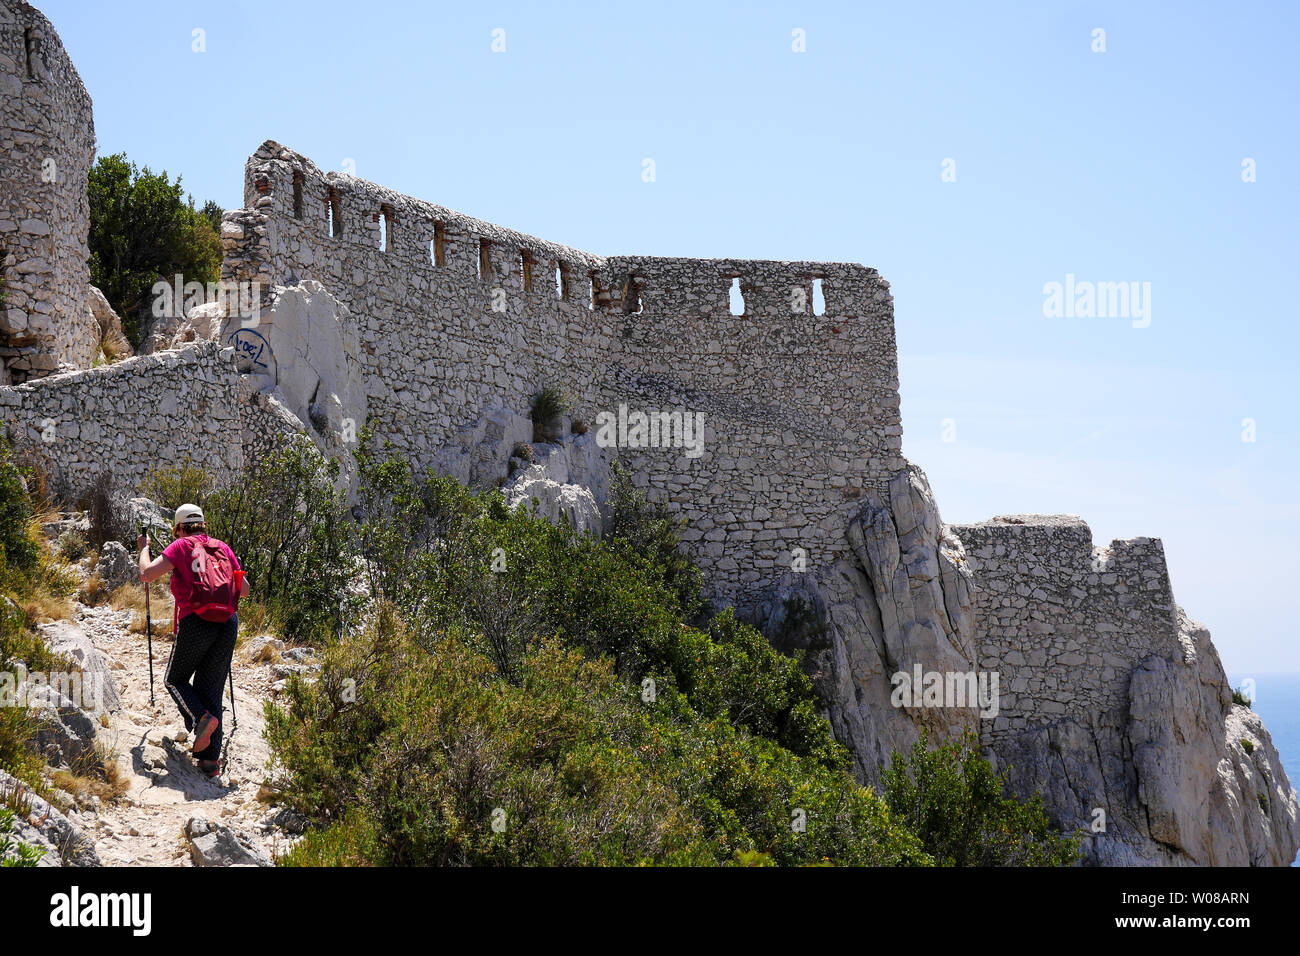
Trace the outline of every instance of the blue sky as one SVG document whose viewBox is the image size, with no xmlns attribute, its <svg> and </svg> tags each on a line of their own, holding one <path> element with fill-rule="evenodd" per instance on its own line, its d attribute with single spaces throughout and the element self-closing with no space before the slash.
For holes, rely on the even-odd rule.
<svg viewBox="0 0 1300 956">
<path fill-rule="evenodd" d="M 1296 286 L 1300 231 L 1298 5 L 1279 3 L 582 4 L 279 2 L 98 2 L 37 0 L 60 32 L 94 99 L 100 154 L 124 151 L 137 163 L 181 175 L 197 199 L 241 205 L 243 161 L 265 138 L 280 140 L 333 170 L 352 159 L 357 175 L 516 229 L 598 253 L 859 261 L 878 268 L 894 288 L 906 453 L 928 472 L 946 521 L 971 522 L 1009 511 L 1082 514 L 1099 542 L 1142 534 L 1163 537 L 1179 603 L 1210 627 L 1225 664 L 1236 673 L 1300 672 L 1293 595 L 1300 512 L 1294 485 L 1300 437 L 1292 390 L 1297 375 Z M 1044 284 L 1081 281 L 1150 283 L 1150 319 L 1044 316 Z M 1255 160 L 1257 181 L 1242 182 L 1243 159 Z M 642 181 L 642 159 L 655 160 L 656 181 Z M 505 30 L 505 53 L 491 51 L 495 28 Z M 805 31 L 806 53 L 792 51 L 794 29 Z M 194 29 L 205 30 L 206 52 L 192 51 Z M 1242 441 L 1243 419 L 1255 421 L 1256 441 Z M 956 181 L 942 181 L 944 159 L 954 160 Z M 1093 52 L 1095 28 L 1105 30 L 1105 52 Z"/>
</svg>

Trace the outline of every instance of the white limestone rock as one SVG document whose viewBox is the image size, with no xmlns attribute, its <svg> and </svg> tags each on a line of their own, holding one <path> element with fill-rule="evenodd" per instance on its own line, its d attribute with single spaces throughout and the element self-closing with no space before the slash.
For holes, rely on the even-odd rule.
<svg viewBox="0 0 1300 956">
<path fill-rule="evenodd" d="M 88 333 L 92 328 L 95 336 L 94 354 L 98 354 L 111 361 L 132 357 L 133 351 L 123 331 L 120 317 L 114 311 L 101 290 L 91 284 L 88 289 L 88 297 L 87 308 L 94 325 L 87 328 Z"/>
<path fill-rule="evenodd" d="M 1151 840 L 1199 865 L 1290 865 L 1300 847 L 1300 810 L 1296 795 L 1269 735 L 1258 716 L 1245 706 L 1236 704 L 1207 629 L 1178 609 L 1180 653 L 1146 659 L 1132 674 L 1128 733 L 1136 776 L 1136 799 L 1143 811 Z"/>
<path fill-rule="evenodd" d="M 943 526 L 927 480 L 920 468 L 910 465 L 890 479 L 887 500 L 872 491 L 846 531 L 857 562 L 839 561 L 819 576 L 787 574 L 778 588 L 764 624 L 764 632 L 782 650 L 805 649 L 836 736 L 854 752 L 856 774 L 865 782 L 878 782 L 881 764 L 887 764 L 893 749 L 907 753 L 924 725 L 936 741 L 975 727 L 979 712 L 973 707 L 895 707 L 891 701 L 894 674 L 914 670 L 969 673 L 976 669 L 970 579 L 960 541 Z"/>
<path fill-rule="evenodd" d="M 121 703 L 112 672 L 110 658 L 96 647 L 82 628 L 70 621 L 62 620 L 37 625 L 52 652 L 68 657 L 82 673 L 83 698 L 80 703 L 91 715 L 98 717 L 105 713 L 120 710 Z"/>
</svg>

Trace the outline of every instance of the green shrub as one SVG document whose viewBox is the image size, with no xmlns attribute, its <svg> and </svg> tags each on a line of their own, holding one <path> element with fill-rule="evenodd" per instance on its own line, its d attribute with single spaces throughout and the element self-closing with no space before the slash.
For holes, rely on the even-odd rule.
<svg viewBox="0 0 1300 956">
<path fill-rule="evenodd" d="M 7 807 L 0 807 L 0 867 L 36 867 L 46 852 L 41 848 L 27 845 L 13 836 L 15 829 L 15 813 Z"/>
<path fill-rule="evenodd" d="M 273 756 L 272 785 L 285 803 L 306 816 L 314 826 L 283 862 L 291 864 L 916 864 L 934 862 L 902 814 L 851 777 L 848 751 L 834 740 L 797 658 L 784 655 L 728 610 L 698 628 L 685 619 L 699 589 L 682 588 L 673 529 L 641 503 L 627 534 L 604 541 L 507 506 L 498 492 L 473 494 L 449 478 L 417 473 L 388 448 L 376 449 L 366 428 L 358 452 L 358 516 L 352 537 L 338 537 L 332 562 L 346 564 L 354 545 L 378 605 L 367 624 L 325 644 L 318 682 L 290 679 L 282 705 L 267 705 L 267 732 Z M 1024 824 L 1030 834 L 1019 854 L 998 843 L 999 859 L 1032 863 L 1048 856 L 1036 816 L 1009 800 L 990 811 L 980 790 L 989 829 Z M 298 500 L 262 490 L 256 500 Z"/>
<path fill-rule="evenodd" d="M 565 414 L 570 408 L 572 403 L 566 394 L 560 389 L 553 387 L 546 387 L 537 392 L 533 397 L 531 407 L 531 419 L 535 424 L 544 425 Z"/>
<path fill-rule="evenodd" d="M 76 529 L 68 531 L 61 535 L 57 543 L 56 553 L 61 560 L 71 562 L 78 561 L 88 553 L 89 545 L 86 536 Z"/>
<path fill-rule="evenodd" d="M 1038 794 L 1025 803 L 1004 795 L 1006 772 L 996 773 L 990 763 L 979 755 L 978 740 L 971 731 L 930 751 L 928 733 L 923 730 L 911 753 L 910 762 L 894 750 L 891 765 L 884 773 L 884 796 L 890 808 L 920 839 L 927 852 L 941 865 L 964 866 L 1063 866 L 1072 864 L 1077 858 L 1081 834 L 1062 835 L 1051 825 Z"/>
<path fill-rule="evenodd" d="M 1243 749 L 1248 755 L 1253 753 L 1255 746 L 1252 740 L 1245 738 L 1241 738 L 1239 742 Z"/>
<path fill-rule="evenodd" d="M 283 777 L 275 781 L 283 800 L 318 824 L 284 863 L 365 862 L 381 865 L 544 865 L 711 864 L 732 862 L 737 852 L 765 855 L 777 863 L 925 864 L 926 856 L 878 798 L 841 771 L 829 769 L 722 721 L 698 717 L 675 694 L 649 705 L 615 673 L 609 659 L 594 660 L 555 641 L 542 642 L 519 662 L 517 685 L 499 679 L 493 661 L 456 633 L 427 648 L 413 640 L 392 610 L 379 614 L 371 627 L 325 650 L 320 680 L 310 685 L 291 679 L 284 708 L 267 705 L 267 735 Z"/>
<path fill-rule="evenodd" d="M 141 170 L 122 153 L 99 157 L 89 173 L 88 186 L 90 222 L 88 240 L 90 277 L 121 318 L 124 333 L 133 346 L 140 345 L 139 319 L 149 301 L 150 289 L 159 278 L 171 283 L 175 274 L 182 274 L 184 281 L 218 282 L 222 258 L 219 219 L 220 209 L 210 202 L 198 210 L 185 196 L 179 176 L 173 183 L 166 172 L 155 174 L 147 167 Z"/>
<path fill-rule="evenodd" d="M 203 507 L 208 495 L 213 489 L 213 481 L 206 471 L 197 465 L 187 456 L 182 462 L 162 467 L 151 472 L 141 483 L 141 494 L 168 510 L 175 511 L 181 504 L 192 503 Z"/>
<path fill-rule="evenodd" d="M 40 545 L 31 532 L 32 512 L 31 503 L 18 468 L 9 460 L 7 445 L 0 448 L 0 491 L 0 577 L 4 578 L 0 583 L 6 588 L 18 587 L 38 572 L 40 564 Z"/>
<path fill-rule="evenodd" d="M 1252 699 L 1246 695 L 1243 689 L 1233 689 L 1232 694 L 1232 700 L 1234 704 L 1250 708 L 1252 705 Z"/>
<path fill-rule="evenodd" d="M 0 668 L 11 674 L 19 662 L 32 671 L 67 670 L 71 665 L 66 659 L 52 653 L 43 638 L 28 627 L 28 607 L 34 614 L 47 605 L 47 598 L 65 598 L 75 586 L 76 576 L 52 559 L 41 545 L 29 500 L 18 470 L 9 459 L 9 448 L 0 444 L 0 592 Z M 0 707 L 0 768 L 31 787 L 40 788 L 43 761 L 28 748 L 37 726 L 33 714 L 27 707 Z"/>
<path fill-rule="evenodd" d="M 355 530 L 345 504 L 345 493 L 336 487 L 339 475 L 338 462 L 326 460 L 306 437 L 299 436 L 280 449 L 255 461 L 227 487 L 208 494 L 205 508 L 209 533 L 231 545 L 246 572 L 251 596 L 266 606 L 274 628 L 287 640 L 320 643 L 340 633 L 357 607 L 358 599 L 348 591 L 355 574 Z"/>
<path fill-rule="evenodd" d="M 673 595 L 677 613 L 687 620 L 695 619 L 702 612 L 705 604 L 702 594 L 704 580 L 701 570 L 681 552 L 679 530 L 685 519 L 674 519 L 663 506 L 650 502 L 642 491 L 634 487 L 627 471 L 616 461 L 612 466 L 609 498 L 610 516 L 606 537 L 627 559 L 635 561 L 643 560 L 646 565 L 657 570 L 664 585 Z"/>
</svg>

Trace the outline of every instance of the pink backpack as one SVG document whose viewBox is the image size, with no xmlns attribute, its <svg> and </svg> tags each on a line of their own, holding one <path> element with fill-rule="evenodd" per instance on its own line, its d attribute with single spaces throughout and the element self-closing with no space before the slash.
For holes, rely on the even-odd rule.
<svg viewBox="0 0 1300 956">
<path fill-rule="evenodd" d="M 221 542 L 203 535 L 195 535 L 191 557 L 191 570 L 193 574 L 193 584 L 190 602 L 193 612 L 206 621 L 219 623 L 226 622 L 237 613 L 239 590 L 236 571 Z"/>
</svg>

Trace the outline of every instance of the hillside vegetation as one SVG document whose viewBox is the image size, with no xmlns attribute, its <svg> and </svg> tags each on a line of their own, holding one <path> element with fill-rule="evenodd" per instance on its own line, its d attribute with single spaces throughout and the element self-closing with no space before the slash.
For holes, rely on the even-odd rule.
<svg viewBox="0 0 1300 956">
<path fill-rule="evenodd" d="M 705 613 L 698 571 L 678 555 L 676 525 L 622 480 L 615 480 L 613 531 L 604 541 L 508 508 L 498 492 L 474 494 L 450 479 L 415 472 L 405 461 L 365 438 L 357 455 L 361 488 L 353 505 L 334 487 L 338 472 L 304 438 L 223 481 L 188 462 L 155 473 L 147 487 L 166 506 L 198 499 L 214 534 L 229 542 L 242 559 L 256 603 L 241 608 L 241 620 L 264 622 L 286 639 L 318 645 L 322 662 L 318 681 L 289 680 L 282 703 L 266 705 L 267 736 L 273 759 L 267 784 L 277 802 L 306 816 L 309 832 L 281 862 L 291 865 L 744 864 L 887 865 L 1069 863 L 1078 843 L 1053 832 L 1039 806 L 1007 799 L 976 754 L 948 749 L 896 761 L 891 793 L 880 795 L 854 781 L 847 751 L 834 739 L 799 660 L 782 654 L 730 611 Z M 0 507 L 7 534 L 31 525 L 21 493 L 12 512 Z M 5 545 L 25 563 L 29 528 Z M 954 821 L 947 829 L 935 826 L 935 810 Z"/>
</svg>

